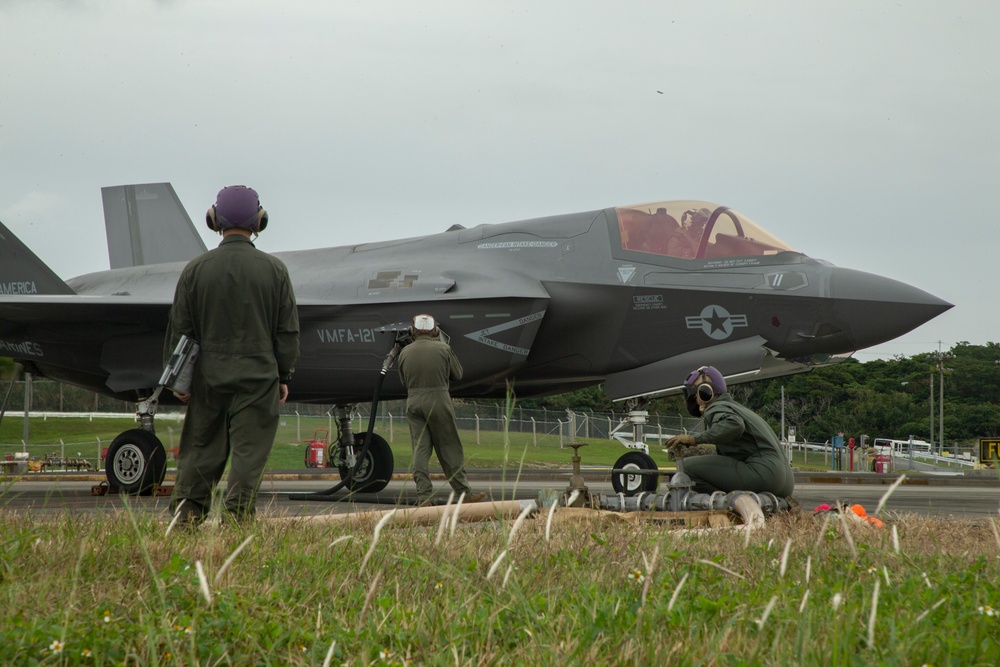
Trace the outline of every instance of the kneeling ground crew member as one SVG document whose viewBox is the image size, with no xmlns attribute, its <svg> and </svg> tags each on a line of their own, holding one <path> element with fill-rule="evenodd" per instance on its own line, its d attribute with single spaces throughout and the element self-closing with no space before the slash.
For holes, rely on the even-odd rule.
<svg viewBox="0 0 1000 667">
<path fill-rule="evenodd" d="M 684 383 L 684 391 L 689 411 L 693 416 L 703 416 L 705 429 L 699 433 L 677 435 L 667 442 L 667 449 L 709 443 L 716 445 L 717 454 L 687 457 L 683 459 L 682 470 L 694 483 L 694 490 L 699 493 L 726 492 L 741 490 L 755 492 L 769 492 L 780 498 L 790 497 L 794 489 L 794 476 L 790 465 L 773 430 L 760 416 L 734 400 L 726 390 L 726 383 L 721 373 L 712 366 L 704 366 L 689 374 Z"/>
</svg>

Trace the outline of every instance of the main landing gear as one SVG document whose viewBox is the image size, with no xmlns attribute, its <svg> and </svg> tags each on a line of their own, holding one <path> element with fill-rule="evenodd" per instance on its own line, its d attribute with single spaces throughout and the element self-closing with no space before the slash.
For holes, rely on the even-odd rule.
<svg viewBox="0 0 1000 667">
<path fill-rule="evenodd" d="M 394 469 L 394 457 L 390 446 L 386 440 L 377 434 L 371 433 L 369 447 L 364 451 L 366 433 L 353 433 L 349 406 L 336 406 L 334 410 L 338 424 L 338 437 L 329 447 L 329 457 L 330 465 L 338 468 L 340 476 L 350 491 L 374 493 L 383 490 L 391 480 Z"/>
<path fill-rule="evenodd" d="M 160 388 L 158 387 L 151 398 L 139 403 L 137 407 L 137 419 L 141 428 L 130 429 L 118 435 L 109 446 L 105 459 L 105 472 L 110 492 L 132 495 L 148 495 L 163 482 L 166 471 L 166 453 L 162 444 L 155 434 L 153 424 Z"/>
</svg>

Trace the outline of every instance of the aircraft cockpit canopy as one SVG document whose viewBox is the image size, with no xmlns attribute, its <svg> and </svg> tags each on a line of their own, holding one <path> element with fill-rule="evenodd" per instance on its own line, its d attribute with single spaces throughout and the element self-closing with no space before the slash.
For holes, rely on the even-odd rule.
<svg viewBox="0 0 1000 667">
<path fill-rule="evenodd" d="M 744 216 L 726 207 L 702 201 L 668 201 L 616 208 L 622 246 L 626 250 L 686 259 L 763 256 L 789 251 L 798 252 Z"/>
</svg>

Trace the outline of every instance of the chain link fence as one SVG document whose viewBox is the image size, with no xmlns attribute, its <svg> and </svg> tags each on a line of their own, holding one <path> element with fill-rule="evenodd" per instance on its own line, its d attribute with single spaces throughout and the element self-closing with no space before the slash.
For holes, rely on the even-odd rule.
<svg viewBox="0 0 1000 667">
<path fill-rule="evenodd" d="M 85 458 L 100 466 L 100 454 L 111 443 L 97 439 L 86 442 L 43 442 L 30 436 L 31 420 L 71 416 L 90 418 L 110 417 L 129 419 L 134 416 L 135 403 L 106 397 L 80 388 L 48 380 L 8 382 L 3 391 L 0 414 L 20 418 L 28 411 L 29 419 L 21 437 L 7 437 L 1 445 L 12 451 L 42 448 L 61 460 Z M 455 400 L 457 422 L 460 430 L 473 433 L 477 444 L 480 432 L 503 432 L 530 434 L 536 445 L 539 440 L 565 442 L 596 439 L 612 439 L 616 433 L 631 439 L 634 427 L 626 410 L 606 412 L 532 409 L 498 403 Z M 305 441 L 319 428 L 326 427 L 331 434 L 336 432 L 337 425 L 333 405 L 290 403 L 281 407 L 283 422 L 294 425 L 296 441 Z M 681 414 L 667 415 L 648 413 L 641 427 L 644 438 L 649 441 L 662 440 L 676 433 L 694 430 L 701 421 Z M 392 441 L 394 432 L 408 433 L 404 399 L 379 403 L 376 425 Z M 169 452 L 178 446 L 183 407 L 161 406 L 157 413 L 157 433 Z M 366 429 L 370 416 L 370 404 L 356 404 L 352 409 L 353 428 L 357 433 Z"/>
</svg>

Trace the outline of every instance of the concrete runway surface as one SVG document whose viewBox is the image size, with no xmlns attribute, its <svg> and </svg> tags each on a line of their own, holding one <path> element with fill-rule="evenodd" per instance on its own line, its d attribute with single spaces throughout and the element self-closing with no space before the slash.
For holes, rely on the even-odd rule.
<svg viewBox="0 0 1000 667">
<path fill-rule="evenodd" d="M 157 514 L 168 520 L 169 496 L 120 497 L 116 495 L 94 496 L 90 489 L 104 479 L 102 474 L 51 473 L 21 477 L 0 476 L 0 512 L 24 512 L 48 515 L 115 512 L 127 505 L 136 510 Z M 276 472 L 266 475 L 258 502 L 261 515 L 298 516 L 353 512 L 410 505 L 416 497 L 413 483 L 401 472 L 386 488 L 377 494 L 359 494 L 349 499 L 343 490 L 331 497 L 310 499 L 309 495 L 328 489 L 340 481 L 336 472 L 321 474 L 310 470 Z M 1000 519 L 1000 480 L 991 476 L 935 477 L 912 474 L 887 499 L 883 513 L 913 513 L 930 516 L 952 516 L 958 518 L 992 517 Z M 898 475 L 879 475 L 867 473 L 797 473 L 795 497 L 801 502 L 803 512 L 810 512 L 820 504 L 859 503 L 872 513 Z M 469 479 L 474 491 L 488 491 L 494 500 L 535 499 L 544 488 L 562 492 L 568 485 L 570 470 L 525 471 L 518 480 L 510 473 L 505 480 L 500 471 L 469 470 Z M 609 471 L 591 469 L 584 472 L 584 480 L 592 495 L 613 494 Z M 449 489 L 442 479 L 434 479 L 437 496 L 446 500 Z M 668 472 L 661 478 L 659 491 L 664 492 L 669 476 Z M 169 487 L 171 480 L 169 474 L 164 486 Z"/>
</svg>

